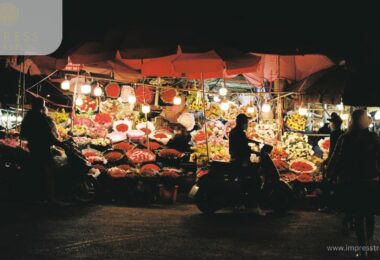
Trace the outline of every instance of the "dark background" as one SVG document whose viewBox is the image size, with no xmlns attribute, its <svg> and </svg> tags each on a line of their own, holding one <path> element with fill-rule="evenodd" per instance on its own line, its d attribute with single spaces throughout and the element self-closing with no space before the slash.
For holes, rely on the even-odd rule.
<svg viewBox="0 0 380 260">
<path fill-rule="evenodd" d="M 352 4 L 347 2 L 325 4 L 320 1 L 306 1 L 298 3 L 293 1 L 282 1 L 277 3 L 272 1 L 178 1 L 174 2 L 162 1 L 114 1 L 63 0 L 63 42 L 53 56 L 61 57 L 81 42 L 92 40 L 108 41 L 117 37 L 117 42 L 128 48 L 161 48 L 179 45 L 192 46 L 197 52 L 219 47 L 231 47 L 245 51 L 265 53 L 295 54 L 318 53 L 324 54 L 337 61 L 344 59 L 350 72 L 350 85 L 346 88 L 344 100 L 347 104 L 380 105 L 380 97 L 377 93 L 377 75 L 379 70 L 380 24 L 377 8 L 362 1 Z"/>
</svg>

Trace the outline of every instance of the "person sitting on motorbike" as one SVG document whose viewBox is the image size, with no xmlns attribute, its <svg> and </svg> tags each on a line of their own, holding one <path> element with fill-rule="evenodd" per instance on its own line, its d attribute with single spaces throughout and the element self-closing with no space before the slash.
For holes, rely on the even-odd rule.
<svg viewBox="0 0 380 260">
<path fill-rule="evenodd" d="M 248 143 L 254 143 L 258 144 L 259 143 L 247 138 L 245 131 L 248 127 L 248 117 L 244 114 L 239 114 L 236 119 L 236 127 L 232 129 L 229 135 L 229 151 L 231 159 L 231 163 L 235 164 L 239 170 L 239 174 L 243 180 L 244 188 L 244 192 L 247 194 L 245 204 L 250 207 L 255 208 L 255 212 L 260 215 L 265 215 L 258 205 L 258 201 L 257 201 L 259 190 L 261 186 L 261 180 L 258 172 L 255 168 L 255 165 L 251 163 L 250 158 L 253 152 L 250 147 Z"/>
<path fill-rule="evenodd" d="M 37 168 L 38 173 L 43 172 L 43 182 L 45 187 L 46 197 L 48 201 L 52 203 L 56 202 L 54 184 L 54 173 L 52 170 L 53 162 L 50 148 L 53 145 L 61 145 L 62 143 L 58 138 L 56 129 L 52 119 L 47 116 L 45 112 L 45 101 L 41 98 L 34 98 L 32 101 L 32 109 L 28 112 L 23 120 L 21 125 L 20 138 L 28 141 L 28 145 L 33 163 Z"/>
</svg>

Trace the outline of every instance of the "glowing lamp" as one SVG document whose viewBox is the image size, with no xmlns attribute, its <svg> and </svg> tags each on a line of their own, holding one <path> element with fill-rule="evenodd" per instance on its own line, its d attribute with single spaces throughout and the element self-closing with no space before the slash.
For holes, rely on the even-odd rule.
<svg viewBox="0 0 380 260">
<path fill-rule="evenodd" d="M 306 108 L 302 107 L 301 106 L 298 110 L 298 113 L 302 116 L 306 116 L 308 114 L 308 110 Z"/>
<path fill-rule="evenodd" d="M 131 104 L 135 104 L 136 102 L 136 96 L 135 95 L 132 95 L 128 96 L 128 102 Z"/>
<path fill-rule="evenodd" d="M 251 107 L 253 106 L 247 108 L 247 113 L 249 114 L 253 114 L 255 111 L 255 107 Z"/>
<path fill-rule="evenodd" d="M 262 112 L 267 113 L 271 111 L 271 107 L 270 104 L 266 103 L 265 102 L 262 106 Z"/>
<path fill-rule="evenodd" d="M 82 85 L 81 88 L 81 93 L 87 95 L 85 94 L 90 94 L 91 92 L 91 85 L 90 85 L 86 83 Z"/>
<path fill-rule="evenodd" d="M 380 110 L 379 110 L 375 113 L 374 118 L 376 120 L 380 120 Z"/>
<path fill-rule="evenodd" d="M 102 88 L 100 86 L 96 86 L 98 87 L 95 87 L 94 91 L 94 95 L 97 97 L 98 97 L 102 96 L 103 92 Z"/>
<path fill-rule="evenodd" d="M 226 111 L 229 109 L 229 102 L 227 101 L 223 101 L 220 105 L 221 110 Z"/>
<path fill-rule="evenodd" d="M 76 106 L 82 106 L 83 104 L 83 99 L 80 97 L 78 97 L 75 102 Z"/>
<path fill-rule="evenodd" d="M 150 111 L 150 105 L 142 105 L 142 111 L 144 114 L 148 114 Z"/>
<path fill-rule="evenodd" d="M 228 91 L 227 88 L 223 87 L 219 89 L 219 94 L 222 96 L 226 96 Z"/>
<path fill-rule="evenodd" d="M 213 99 L 215 103 L 216 101 L 216 103 L 220 102 L 220 100 L 219 96 L 214 96 Z"/>
<path fill-rule="evenodd" d="M 345 121 L 346 120 L 348 120 L 349 116 L 349 115 L 345 113 L 340 115 L 341 119 Z"/>
<path fill-rule="evenodd" d="M 64 90 L 69 90 L 70 88 L 70 81 L 66 79 L 62 82 L 61 83 L 61 89 Z"/>
<path fill-rule="evenodd" d="M 180 105 L 182 102 L 182 100 L 180 96 L 175 96 L 173 99 L 173 104 L 176 105 Z"/>
</svg>

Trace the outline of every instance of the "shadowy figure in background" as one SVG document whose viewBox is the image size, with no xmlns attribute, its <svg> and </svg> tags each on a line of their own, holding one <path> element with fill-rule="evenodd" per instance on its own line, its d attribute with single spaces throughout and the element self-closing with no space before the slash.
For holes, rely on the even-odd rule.
<svg viewBox="0 0 380 260">
<path fill-rule="evenodd" d="M 331 132 L 331 131 L 329 127 L 329 123 L 325 123 L 320 129 L 319 127 L 318 134 L 330 134 Z"/>
<path fill-rule="evenodd" d="M 340 202 L 343 210 L 353 216 L 354 220 L 357 239 L 361 250 L 356 253 L 357 257 L 366 257 L 368 252 L 364 250 L 363 246 L 368 246 L 369 241 L 373 240 L 375 224 L 375 219 L 374 214 L 378 213 L 379 207 L 377 201 L 379 194 L 379 189 L 380 172 L 379 168 L 380 160 L 380 137 L 375 133 L 370 132 L 368 128 L 371 123 L 371 119 L 365 110 L 357 110 L 352 113 L 350 126 L 348 132 L 342 135 L 339 139 L 328 166 L 328 173 L 336 174 L 340 188 Z"/>
<path fill-rule="evenodd" d="M 28 146 L 34 167 L 35 176 L 40 182 L 44 184 L 44 189 L 45 193 L 44 196 L 49 202 L 54 203 L 56 202 L 55 195 L 55 190 L 53 166 L 53 162 L 50 148 L 53 145 L 61 145 L 61 143 L 58 139 L 57 132 L 54 123 L 51 118 L 46 115 L 45 106 L 45 101 L 40 98 L 34 98 L 32 101 L 32 108 L 26 115 L 22 122 L 21 127 L 20 137 L 28 141 Z"/>
<path fill-rule="evenodd" d="M 174 131 L 175 135 L 174 138 L 169 141 L 167 145 L 170 149 L 171 148 L 175 149 L 181 152 L 189 152 L 191 151 L 189 141 L 190 143 L 191 138 L 186 128 L 180 124 L 176 124 L 174 127 Z"/>
<path fill-rule="evenodd" d="M 328 158 L 325 160 L 324 165 L 328 165 L 330 159 L 335 148 L 337 142 L 339 138 L 344 132 L 341 128 L 342 124 L 342 120 L 337 113 L 333 112 L 328 120 L 330 122 L 329 126 L 331 130 L 330 137 L 330 142 Z M 331 193 L 334 188 L 334 183 L 336 183 L 336 180 L 332 179 L 331 176 L 327 176 L 326 172 L 328 171 L 324 170 L 322 186 L 322 191 L 321 202 L 322 206 L 317 211 L 323 212 L 328 210 L 332 208 L 332 202 L 333 204 Z M 344 221 L 344 227 L 349 228 L 349 225 L 351 218 L 347 216 Z"/>
<path fill-rule="evenodd" d="M 329 151 L 328 160 L 330 159 L 336 146 L 337 142 L 340 137 L 344 132 L 341 128 L 342 126 L 343 121 L 342 120 L 338 114 L 334 112 L 328 120 L 330 123 L 329 125 L 331 130 L 330 137 L 330 144 Z"/>
</svg>

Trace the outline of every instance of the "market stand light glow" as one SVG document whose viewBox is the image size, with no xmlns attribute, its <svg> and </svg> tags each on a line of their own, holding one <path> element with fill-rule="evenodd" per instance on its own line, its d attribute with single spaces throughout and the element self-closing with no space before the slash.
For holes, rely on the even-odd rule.
<svg viewBox="0 0 380 260">
<path fill-rule="evenodd" d="M 65 78 L 66 79 L 62 82 L 61 83 L 61 89 L 64 90 L 69 90 L 70 88 L 70 82 L 69 80 Z"/>
<path fill-rule="evenodd" d="M 342 102 L 336 106 L 339 111 L 343 111 L 344 110 L 344 106 Z"/>
<path fill-rule="evenodd" d="M 102 96 L 103 92 L 102 88 L 99 86 L 97 86 L 94 90 L 94 94 L 97 98 L 98 97 Z"/>
<path fill-rule="evenodd" d="M 376 120 L 380 120 L 380 110 L 377 110 L 374 116 L 375 121 Z"/>
<path fill-rule="evenodd" d="M 224 111 L 227 111 L 229 108 L 229 102 L 227 101 L 223 101 L 220 105 L 220 109 Z"/>
<path fill-rule="evenodd" d="M 91 92 L 91 85 L 90 85 L 86 83 L 82 85 L 81 88 L 81 93 L 87 95 L 85 94 L 90 94 Z"/>
<path fill-rule="evenodd" d="M 302 107 L 301 106 L 298 110 L 298 113 L 303 116 L 306 116 L 308 114 L 308 110 L 306 108 Z"/>
<path fill-rule="evenodd" d="M 251 106 L 247 108 L 247 113 L 249 114 L 253 114 L 255 111 L 255 107 Z"/>
<path fill-rule="evenodd" d="M 150 111 L 150 105 L 148 105 L 144 104 L 143 106 L 142 104 L 142 111 L 144 114 L 148 114 Z"/>
<path fill-rule="evenodd" d="M 214 102 L 216 102 L 217 103 L 221 101 L 222 100 L 218 97 L 220 96 L 214 96 L 213 98 Z"/>
<path fill-rule="evenodd" d="M 128 96 L 128 103 L 133 104 L 137 103 L 136 102 L 136 96 L 135 95 L 132 95 Z"/>
<path fill-rule="evenodd" d="M 270 103 L 269 105 L 266 101 L 262 106 L 262 112 L 267 113 L 271 111 L 271 108 Z"/>
<path fill-rule="evenodd" d="M 345 121 L 348 120 L 349 116 L 347 113 L 344 113 L 340 115 L 341 119 Z"/>
<path fill-rule="evenodd" d="M 182 102 L 182 100 L 180 96 L 175 96 L 173 99 L 173 104 L 176 105 L 180 105 Z"/>
<path fill-rule="evenodd" d="M 228 92 L 227 88 L 223 87 L 219 89 L 219 92 L 220 96 L 226 96 Z"/>
<path fill-rule="evenodd" d="M 75 105 L 78 106 L 82 106 L 83 104 L 83 99 L 80 97 L 78 97 L 75 102 Z"/>
</svg>

